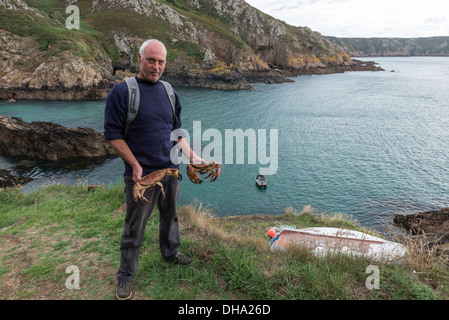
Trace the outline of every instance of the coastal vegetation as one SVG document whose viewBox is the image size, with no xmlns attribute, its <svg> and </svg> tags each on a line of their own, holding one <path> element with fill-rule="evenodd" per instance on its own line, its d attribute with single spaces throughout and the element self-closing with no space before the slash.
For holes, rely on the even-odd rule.
<svg viewBox="0 0 449 320">
<path fill-rule="evenodd" d="M 214 300 L 218 299 L 247 300 L 289 300 L 293 299 L 324 300 L 434 300 L 449 298 L 449 269 L 447 258 L 439 257 L 437 247 L 428 248 L 424 237 L 396 236 L 409 249 L 409 259 L 392 263 L 383 263 L 363 258 L 337 254 L 325 257 L 316 257 L 303 247 L 285 252 L 273 252 L 268 248 L 269 240 L 265 234 L 268 228 L 277 225 L 292 225 L 299 227 L 326 226 L 358 230 L 375 234 L 374 230 L 367 230 L 350 217 L 340 214 L 321 213 L 308 206 L 300 210 L 288 206 L 277 215 L 247 215 L 216 217 L 213 210 L 194 199 L 190 204 L 178 207 L 182 242 L 181 251 L 194 256 L 194 263 L 186 267 L 163 262 L 158 248 L 158 213 L 154 211 L 148 222 L 138 270 L 134 283 L 135 299 Z M 115 275 L 120 259 L 119 246 L 125 212 L 123 185 L 119 183 L 92 187 L 81 181 L 74 185 L 51 185 L 41 187 L 26 195 L 18 188 L 7 188 L 0 191 L 0 273 L 1 299 L 109 300 L 114 299 L 116 282 Z M 379 288 L 368 289 L 366 283 L 370 273 L 366 270 L 371 264 L 379 267 Z M 73 265 L 79 270 L 79 289 L 68 289 L 67 282 Z"/>
</svg>

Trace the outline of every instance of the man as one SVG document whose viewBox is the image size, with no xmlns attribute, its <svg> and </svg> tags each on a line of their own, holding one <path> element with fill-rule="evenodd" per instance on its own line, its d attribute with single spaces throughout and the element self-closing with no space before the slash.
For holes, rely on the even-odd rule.
<svg viewBox="0 0 449 320">
<path fill-rule="evenodd" d="M 126 139 L 124 135 L 128 106 L 128 89 L 125 82 L 115 85 L 106 98 L 104 135 L 119 156 L 124 160 L 125 168 L 126 215 L 124 229 L 121 240 L 121 263 L 117 274 L 118 284 L 116 292 L 117 299 L 122 300 L 131 299 L 133 292 L 131 282 L 136 272 L 139 259 L 140 248 L 143 241 L 145 227 L 148 219 L 155 205 L 157 205 L 160 213 L 159 240 L 161 254 L 164 259 L 185 265 L 191 263 L 192 259 L 178 251 L 180 240 L 176 204 L 179 188 L 179 181 L 177 177 L 166 176 L 161 180 L 165 193 L 165 197 L 158 186 L 147 192 L 145 196 L 150 202 L 142 204 L 134 201 L 132 191 L 134 184 L 146 175 L 157 170 L 168 168 L 179 168 L 170 160 L 170 154 L 175 142 L 191 162 L 204 162 L 191 149 L 185 138 L 181 137 L 177 142 L 170 140 L 170 134 L 175 130 L 181 128 L 180 116 L 181 112 L 181 105 L 175 92 L 176 102 L 175 113 L 178 120 L 174 124 L 173 111 L 163 85 L 159 80 L 164 71 L 166 60 L 166 48 L 160 41 L 152 39 L 144 42 L 137 55 L 140 71 L 136 77 L 140 92 L 140 107 L 136 118 L 131 124 Z"/>
</svg>

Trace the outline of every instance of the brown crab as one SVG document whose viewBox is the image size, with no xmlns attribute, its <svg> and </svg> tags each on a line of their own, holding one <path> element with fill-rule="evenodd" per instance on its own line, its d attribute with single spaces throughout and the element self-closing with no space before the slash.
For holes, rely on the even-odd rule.
<svg viewBox="0 0 449 320">
<path fill-rule="evenodd" d="M 133 197 L 135 202 L 143 203 L 143 201 L 148 203 L 152 203 L 144 197 L 144 194 L 147 189 L 151 190 L 155 185 L 159 185 L 162 193 L 165 198 L 165 191 L 163 186 L 160 182 L 164 177 L 165 175 L 177 177 L 179 180 L 183 180 L 180 172 L 178 169 L 174 169 L 168 168 L 169 169 L 164 169 L 153 172 L 145 176 L 136 183 L 133 188 Z"/>
<path fill-rule="evenodd" d="M 191 181 L 196 184 L 199 184 L 203 182 L 200 178 L 197 172 L 200 174 L 205 174 L 209 171 L 209 175 L 204 178 L 206 179 L 210 177 L 210 182 L 212 182 L 216 180 L 220 175 L 221 171 L 221 166 L 218 162 L 213 161 L 209 163 L 204 162 L 200 164 L 189 164 L 187 167 L 187 174 Z"/>
</svg>

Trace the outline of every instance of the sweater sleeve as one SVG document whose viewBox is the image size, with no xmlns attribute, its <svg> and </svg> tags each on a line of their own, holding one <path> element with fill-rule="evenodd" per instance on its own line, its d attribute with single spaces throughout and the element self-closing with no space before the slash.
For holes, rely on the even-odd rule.
<svg viewBox="0 0 449 320">
<path fill-rule="evenodd" d="M 105 102 L 104 123 L 104 136 L 106 140 L 117 139 L 124 139 L 124 133 L 126 124 L 127 110 L 126 104 L 127 96 L 127 90 L 125 90 L 123 83 L 114 86 L 109 93 L 107 97 Z"/>
</svg>

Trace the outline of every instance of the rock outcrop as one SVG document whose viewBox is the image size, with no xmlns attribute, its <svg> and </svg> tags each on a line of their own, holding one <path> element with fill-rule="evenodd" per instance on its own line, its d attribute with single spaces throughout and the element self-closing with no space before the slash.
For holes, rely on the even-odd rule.
<svg viewBox="0 0 449 320">
<path fill-rule="evenodd" d="M 54 123 L 37 121 L 28 123 L 19 118 L 0 116 L 0 155 L 10 157 L 21 157 L 29 159 L 37 159 L 51 161 L 104 157 L 115 154 L 112 148 L 107 141 L 105 141 L 103 135 L 90 128 L 68 128 Z"/>
<path fill-rule="evenodd" d="M 405 215 L 395 215 L 393 222 L 394 225 L 404 229 L 409 233 L 414 241 L 413 247 L 421 254 L 424 252 L 428 252 L 441 257 L 447 262 L 449 262 L 449 206 L 440 210 L 422 212 L 420 213 Z"/>
<path fill-rule="evenodd" d="M 166 74 L 163 78 L 169 81 L 173 86 L 190 86 L 226 90 L 242 90 L 251 89 L 252 87 L 243 77 L 239 69 L 232 67 L 223 67 L 210 70 L 202 70 L 202 71 L 193 69 L 186 73 L 176 72 Z"/>
<path fill-rule="evenodd" d="M 394 225 L 401 227 L 410 232 L 414 235 L 423 234 L 434 234 L 445 235 L 449 236 L 449 207 L 440 210 L 423 212 L 414 214 L 406 215 L 395 215 L 394 220 Z"/>
<path fill-rule="evenodd" d="M 86 99 L 93 100 L 105 98 L 111 86 L 111 71 L 102 63 L 95 63 L 91 61 L 85 61 L 70 51 L 63 51 L 60 55 L 47 57 L 47 52 L 40 50 L 39 44 L 30 37 L 21 37 L 0 29 L 0 57 L 4 57 L 0 61 L 0 98 L 5 100 L 12 99 L 18 100 L 23 99 L 52 100 L 75 100 Z"/>
</svg>

